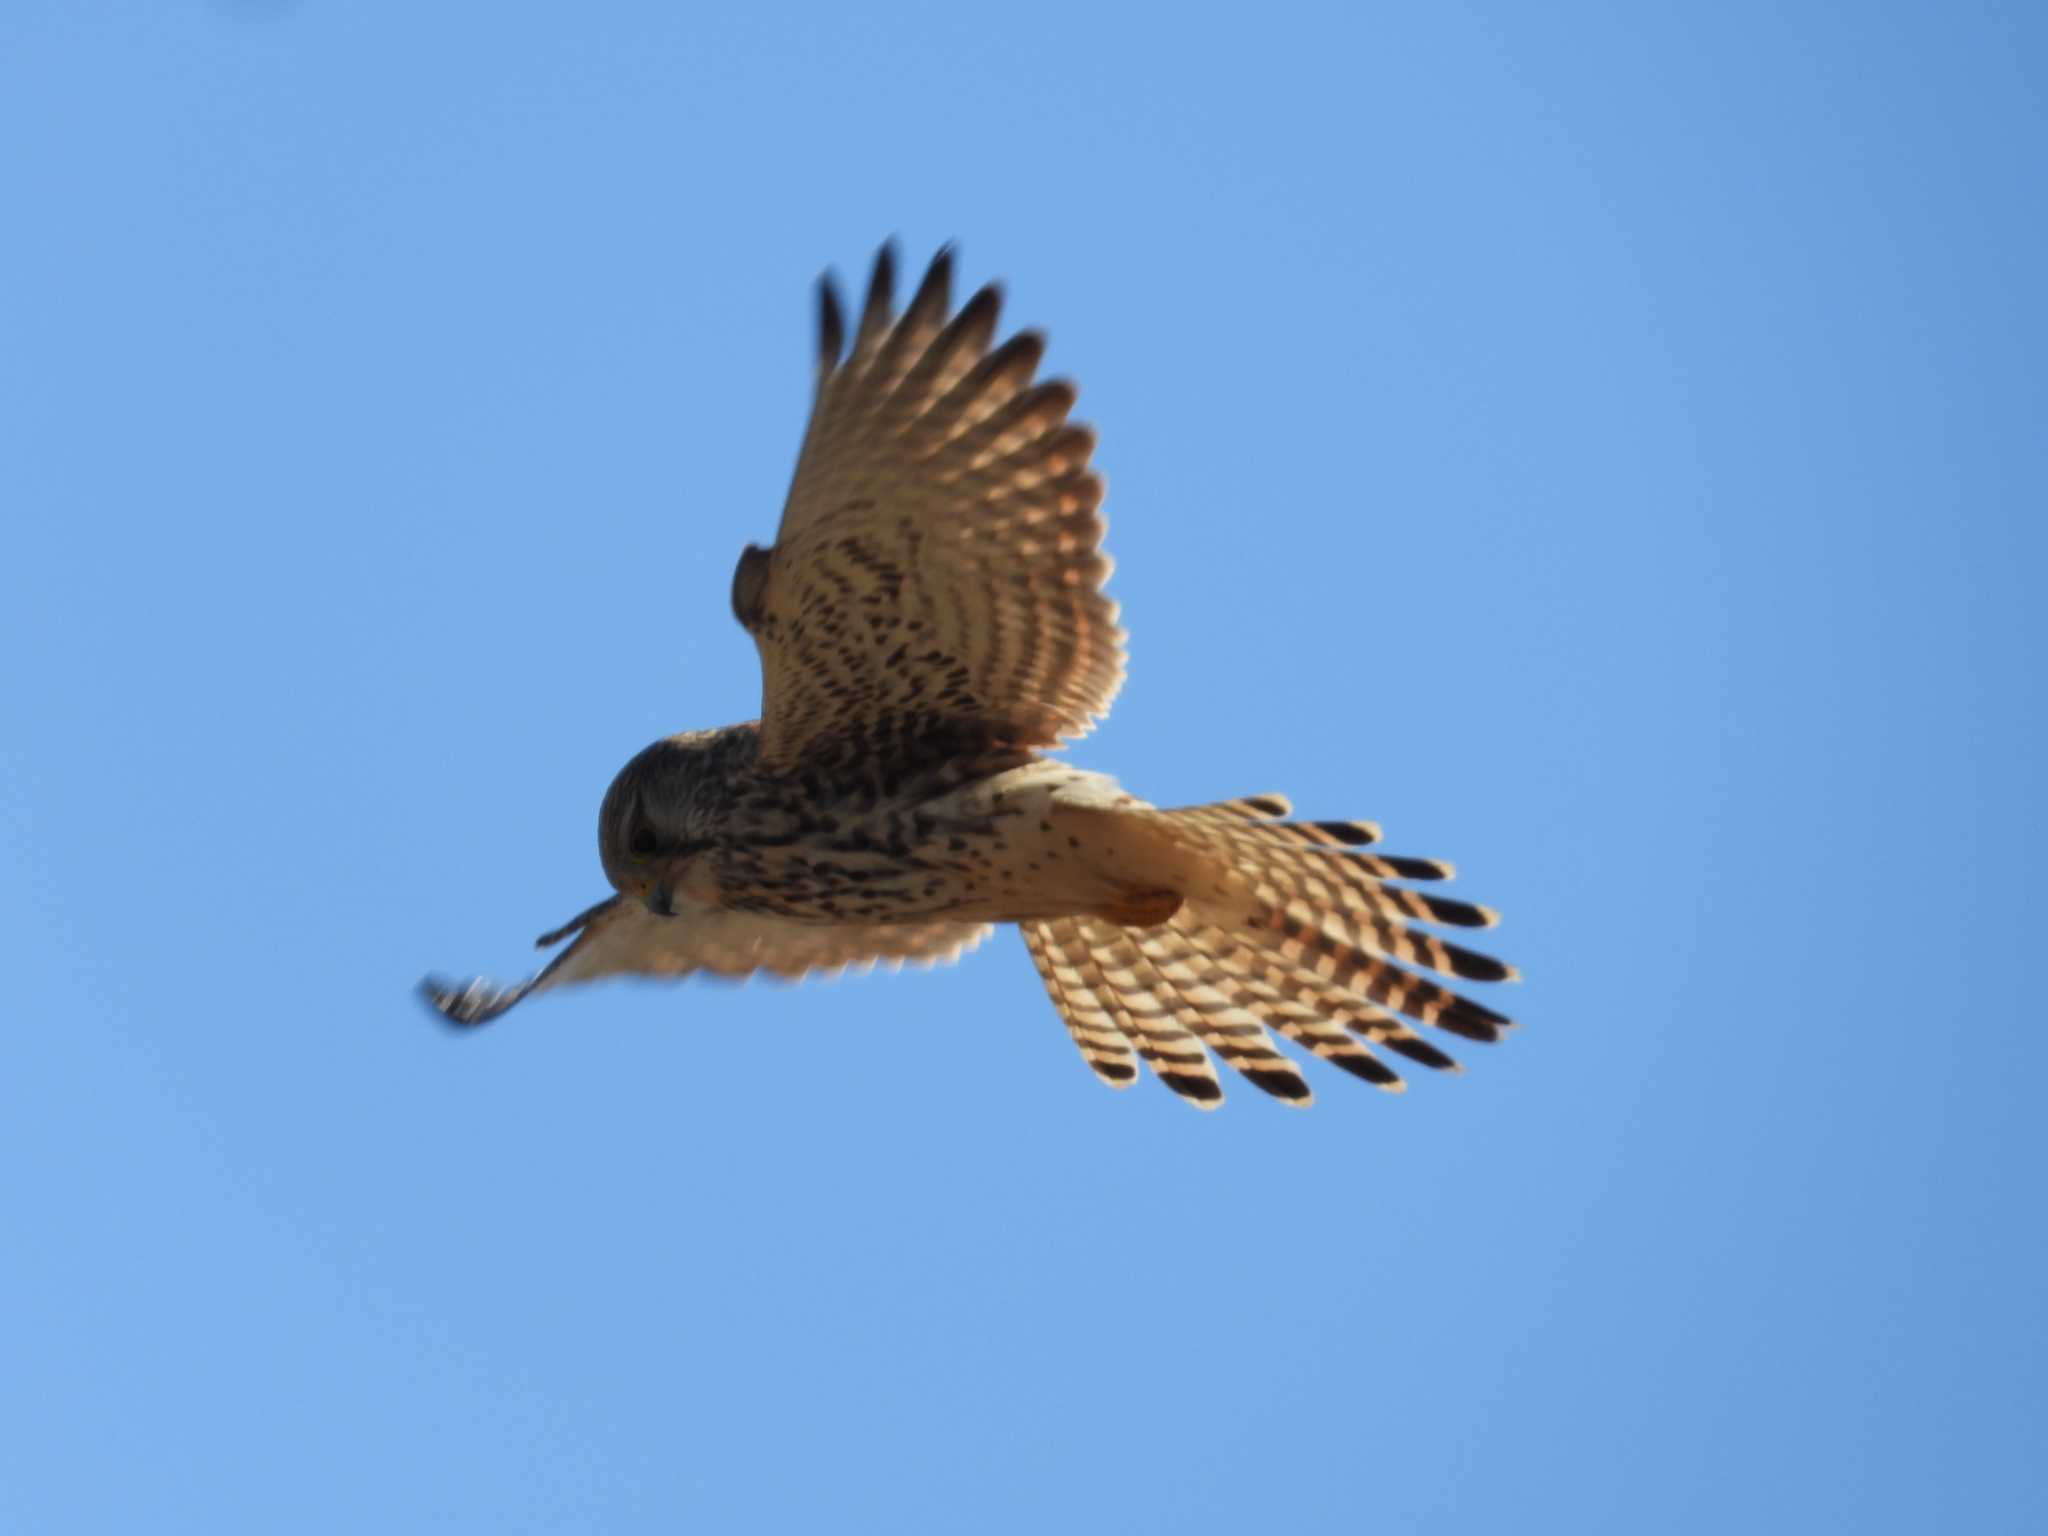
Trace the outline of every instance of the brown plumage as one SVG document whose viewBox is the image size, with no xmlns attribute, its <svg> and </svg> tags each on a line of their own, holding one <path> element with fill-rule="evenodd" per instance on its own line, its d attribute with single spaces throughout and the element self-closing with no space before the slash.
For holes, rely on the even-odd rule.
<svg viewBox="0 0 2048 1536">
<path fill-rule="evenodd" d="M 1382 1053 L 1441 1070 L 1456 1067 L 1416 1026 L 1492 1041 L 1509 1021 L 1424 972 L 1457 982 L 1513 980 L 1514 970 L 1433 930 L 1492 926 L 1490 910 L 1401 883 L 1449 879 L 1447 864 L 1365 851 L 1380 835 L 1368 822 L 1295 820 L 1284 796 L 1262 794 L 1169 811 L 1143 804 L 1107 778 L 1040 755 L 1086 732 L 1107 710 L 1124 677 L 1124 636 L 1109 598 L 1093 431 L 1071 422 L 1074 386 L 1035 378 L 1045 341 L 1030 331 L 996 343 L 999 296 L 992 286 L 951 308 L 951 252 L 940 252 L 900 317 L 894 312 L 894 251 L 883 248 L 851 338 L 833 285 L 821 285 L 816 399 L 775 545 L 745 550 L 732 581 L 731 605 L 761 653 L 762 720 L 651 745 L 618 774 L 600 809 L 599 856 L 616 893 L 541 942 L 570 941 L 536 977 L 515 986 L 424 984 L 427 999 L 450 1023 L 475 1026 L 544 989 L 610 975 L 802 974 L 876 962 L 952 960 L 999 922 L 1016 922 L 1056 1009 L 1090 1069 L 1116 1087 L 1135 1080 L 1140 1060 L 1183 1099 L 1211 1107 L 1224 1096 L 1216 1060 L 1277 1099 L 1306 1105 L 1312 1090 L 1280 1039 L 1384 1089 L 1404 1086 Z"/>
</svg>

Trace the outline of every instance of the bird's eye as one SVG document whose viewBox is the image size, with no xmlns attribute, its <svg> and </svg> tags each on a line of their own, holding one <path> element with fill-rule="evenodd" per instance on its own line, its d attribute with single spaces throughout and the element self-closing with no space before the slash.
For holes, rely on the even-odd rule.
<svg viewBox="0 0 2048 1536">
<path fill-rule="evenodd" d="M 651 857 L 656 851 L 656 839 L 651 829 L 643 825 L 633 832 L 628 843 L 628 851 L 635 859 L 645 859 Z"/>
</svg>

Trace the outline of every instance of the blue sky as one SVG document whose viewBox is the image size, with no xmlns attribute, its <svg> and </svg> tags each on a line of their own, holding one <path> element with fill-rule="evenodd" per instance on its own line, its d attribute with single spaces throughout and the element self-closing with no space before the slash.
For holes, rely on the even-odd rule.
<svg viewBox="0 0 2048 1536">
<path fill-rule="evenodd" d="M 2030 975 L 2042 826 L 2048 24 L 2037 6 L 812 9 L 13 1 L 0 24 L 0 953 L 0 1525 L 11 1530 L 2040 1530 L 2048 1521 L 2044 1047 Z M 1307 1115 L 1242 1088 L 1204 1117 L 1149 1082 L 1113 1095 L 1081 1067 L 1011 933 L 954 970 L 792 987 L 617 986 L 548 998 L 468 1040 L 433 1029 L 409 991 L 425 970 L 520 972 L 531 937 L 604 894 L 592 828 L 610 774 L 651 738 L 756 713 L 756 661 L 725 605 L 734 556 L 772 533 L 807 402 L 811 280 L 829 262 L 855 277 L 892 231 L 912 263 L 957 238 L 964 281 L 999 277 L 1098 427 L 1133 668 L 1113 717 L 1073 755 L 1163 803 L 1280 788 L 1311 814 L 1376 817 L 1396 850 L 1456 859 L 1459 893 L 1501 907 L 1522 1032 L 1396 1100 L 1317 1067 Z"/>
</svg>

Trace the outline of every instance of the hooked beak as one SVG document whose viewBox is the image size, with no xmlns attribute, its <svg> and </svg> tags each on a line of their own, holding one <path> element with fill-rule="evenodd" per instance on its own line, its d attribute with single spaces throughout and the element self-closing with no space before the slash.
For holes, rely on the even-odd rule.
<svg viewBox="0 0 2048 1536">
<path fill-rule="evenodd" d="M 651 913 L 661 918 L 672 918 L 676 915 L 673 900 L 673 893 L 666 880 L 657 879 L 649 885 L 642 898 L 644 904 Z"/>
</svg>

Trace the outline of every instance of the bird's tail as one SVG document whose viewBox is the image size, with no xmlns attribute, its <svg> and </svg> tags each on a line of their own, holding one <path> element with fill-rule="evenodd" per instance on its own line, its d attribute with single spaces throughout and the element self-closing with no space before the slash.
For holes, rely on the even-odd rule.
<svg viewBox="0 0 2048 1536">
<path fill-rule="evenodd" d="M 1395 1092 L 1406 1086 L 1378 1050 L 1436 1069 L 1457 1070 L 1455 1061 L 1414 1029 L 1416 1023 L 1488 1043 L 1513 1026 L 1502 1014 L 1457 994 L 1421 971 L 1477 982 L 1513 980 L 1513 968 L 1449 942 L 1417 924 L 1488 928 L 1498 919 L 1486 908 L 1397 883 L 1448 880 L 1447 863 L 1361 852 L 1379 838 L 1376 826 L 1351 821 L 1293 821 L 1285 797 L 1266 795 L 1171 810 L 1132 805 L 1094 814 L 1116 818 L 1111 840 L 1126 868 L 1144 870 L 1130 901 L 1110 913 L 1023 923 L 1024 939 L 1057 1009 L 1091 1069 L 1115 1087 L 1134 1081 L 1141 1057 L 1174 1092 L 1205 1108 L 1223 1099 L 1211 1053 L 1271 1095 L 1306 1106 L 1311 1088 L 1272 1037 L 1279 1034 L 1368 1082 Z"/>
</svg>

